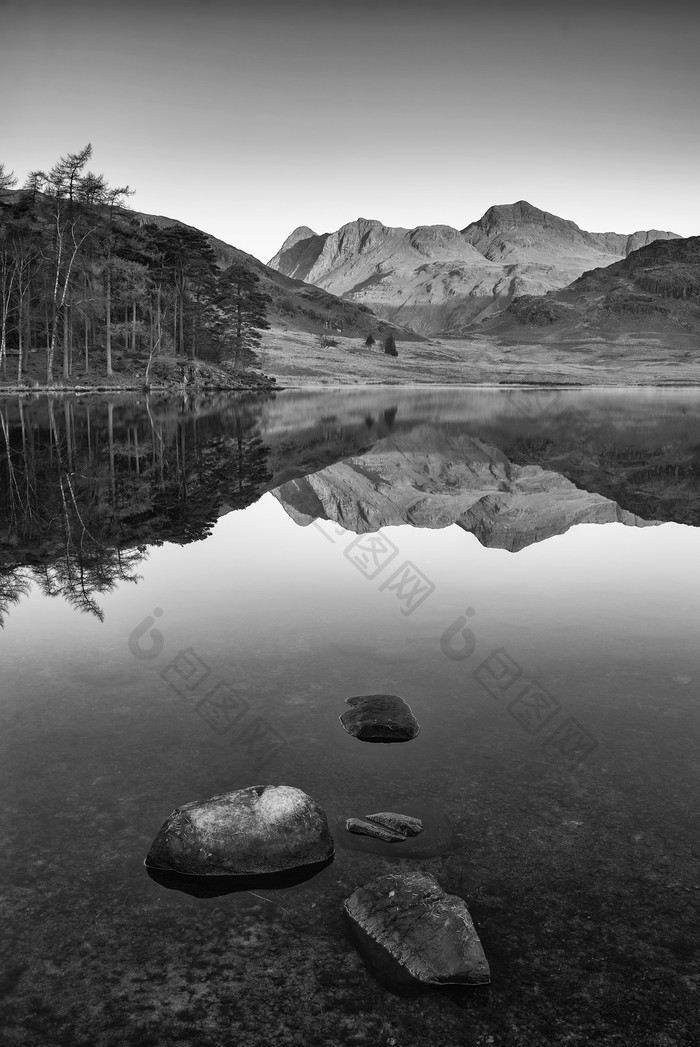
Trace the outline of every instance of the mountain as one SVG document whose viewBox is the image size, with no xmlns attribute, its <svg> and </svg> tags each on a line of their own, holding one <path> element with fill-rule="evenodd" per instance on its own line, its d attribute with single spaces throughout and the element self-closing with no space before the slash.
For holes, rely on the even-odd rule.
<svg viewBox="0 0 700 1047">
<path fill-rule="evenodd" d="M 674 238 L 675 233 L 651 230 L 629 234 L 585 232 L 573 223 L 520 201 L 514 204 L 491 207 L 479 220 L 460 230 L 448 226 L 388 227 L 376 220 L 360 218 L 331 233 L 317 234 L 306 226 L 296 228 L 268 264 L 272 269 L 320 287 L 350 301 L 370 306 L 377 314 L 425 334 L 459 335 L 464 328 L 508 305 L 516 295 L 539 295 L 566 285 L 590 268 L 609 265 L 623 258 L 631 250 L 654 240 Z"/>
<path fill-rule="evenodd" d="M 383 527 L 408 523 L 417 527 L 443 528 L 455 523 L 476 536 L 483 546 L 501 548 L 514 552 L 556 534 L 562 534 L 575 524 L 620 522 L 634 527 L 653 524 L 621 508 L 614 500 L 578 488 L 561 474 L 533 465 L 514 465 L 501 450 L 478 439 L 461 434 L 453 437 L 427 427 L 418 427 L 398 444 L 393 438 L 380 440 L 364 455 L 350 458 L 302 478 L 285 483 L 272 492 L 291 518 L 303 527 L 318 519 L 332 520 L 358 534 L 376 531 Z"/>
<path fill-rule="evenodd" d="M 525 296 L 516 298 L 499 316 L 483 323 L 483 333 L 505 336 L 511 339 L 564 342 L 577 338 L 599 337 L 609 342 L 625 335 L 662 338 L 668 346 L 685 341 L 695 346 L 700 335 L 700 236 L 680 239 L 657 240 L 630 253 L 626 258 L 607 267 L 586 272 L 568 286 L 539 297 Z"/>
<path fill-rule="evenodd" d="M 674 238 L 677 234 L 656 230 L 639 231 L 632 234 L 604 233 L 592 233 L 582 230 L 573 222 L 539 210 L 523 200 L 511 205 L 501 205 L 490 208 L 481 219 L 462 230 L 462 236 L 491 261 L 532 262 L 551 265 L 552 249 L 576 262 L 592 250 L 619 257 L 626 256 L 631 251 L 655 240 Z"/>
</svg>

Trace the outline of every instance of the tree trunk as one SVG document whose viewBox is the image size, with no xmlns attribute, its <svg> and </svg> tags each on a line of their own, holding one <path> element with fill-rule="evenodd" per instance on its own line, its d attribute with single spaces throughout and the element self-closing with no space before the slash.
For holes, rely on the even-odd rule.
<svg viewBox="0 0 700 1047">
<path fill-rule="evenodd" d="M 53 365 L 57 341 L 58 323 L 58 318 L 56 304 L 54 300 L 52 311 L 51 328 L 50 339 L 47 354 L 47 384 L 52 384 L 53 380 Z"/>
<path fill-rule="evenodd" d="M 238 370 L 242 348 L 242 340 L 243 322 L 241 296 L 240 285 L 239 290 L 237 306 L 237 317 L 234 362 L 234 372 Z"/>
<path fill-rule="evenodd" d="M 24 349 L 24 335 L 25 331 L 24 308 L 24 296 L 20 284 L 20 292 L 18 296 L 18 321 L 17 325 L 18 343 L 18 382 L 21 381 L 22 365 Z"/>
<path fill-rule="evenodd" d="M 89 374 L 89 319 L 86 311 L 84 318 L 84 370 L 86 375 Z"/>
<path fill-rule="evenodd" d="M 25 325 L 25 332 L 23 354 L 21 358 L 21 366 L 23 371 L 26 372 L 28 365 L 28 357 L 32 342 L 32 291 L 31 272 L 27 279 L 26 294 Z"/>
<path fill-rule="evenodd" d="M 84 309 L 84 370 L 86 375 L 89 374 L 89 340 L 90 320 L 88 308 L 88 299 L 90 288 L 88 275 L 86 272 L 84 282 L 84 296 L 85 300 Z"/>
<path fill-rule="evenodd" d="M 70 311 L 67 303 L 63 312 L 63 367 L 62 374 L 64 380 L 68 380 L 70 376 L 69 347 L 70 337 Z"/>
<path fill-rule="evenodd" d="M 111 246 L 108 250 L 105 274 L 105 318 L 106 322 L 105 335 L 106 361 L 106 372 L 107 376 L 113 376 L 112 362 L 111 339 Z"/>
</svg>

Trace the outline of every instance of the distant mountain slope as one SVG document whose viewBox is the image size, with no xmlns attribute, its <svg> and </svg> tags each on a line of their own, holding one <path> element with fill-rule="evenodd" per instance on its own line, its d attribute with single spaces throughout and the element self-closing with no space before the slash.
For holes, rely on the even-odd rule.
<svg viewBox="0 0 700 1047">
<path fill-rule="evenodd" d="M 568 286 L 540 297 L 525 296 L 517 298 L 499 316 L 482 324 L 482 332 L 518 339 L 565 341 L 577 335 L 596 335 L 607 340 L 626 334 L 663 337 L 669 344 L 686 338 L 696 343 L 700 335 L 700 236 L 680 239 L 658 240 L 630 253 L 626 258 L 609 266 L 588 271 Z"/>
<path fill-rule="evenodd" d="M 313 284 L 353 302 L 366 304 L 380 315 L 426 334 L 437 333 L 458 334 L 474 321 L 507 305 L 516 295 L 541 294 L 566 285 L 590 268 L 609 265 L 623 257 L 628 251 L 656 239 L 674 238 L 676 234 L 652 229 L 631 234 L 587 233 L 575 224 L 520 201 L 514 204 L 491 207 L 481 219 L 460 231 L 448 226 L 388 227 L 375 220 L 360 218 L 331 233 L 317 234 L 304 225 L 293 232 L 268 264 L 279 272 Z"/>
<path fill-rule="evenodd" d="M 403 330 L 399 321 L 396 325 L 383 318 L 377 318 L 367 304 L 343 299 L 325 290 L 284 274 L 266 265 L 256 258 L 222 241 L 210 234 L 206 234 L 221 265 L 225 266 L 241 261 L 259 276 L 261 289 L 272 298 L 267 317 L 273 325 L 306 332 L 318 332 L 340 330 L 347 336 L 364 336 L 372 332 L 375 338 L 382 338 L 391 330 L 405 340 L 416 336 Z M 187 225 L 175 219 L 130 211 L 126 213 L 144 223 L 153 223 L 161 227 Z"/>
</svg>

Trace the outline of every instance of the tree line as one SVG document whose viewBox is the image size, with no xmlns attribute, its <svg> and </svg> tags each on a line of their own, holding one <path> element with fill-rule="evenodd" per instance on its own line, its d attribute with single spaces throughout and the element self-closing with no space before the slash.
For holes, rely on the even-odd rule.
<svg viewBox="0 0 700 1047">
<path fill-rule="evenodd" d="M 265 312 L 270 299 L 261 291 L 257 274 L 240 261 L 222 268 L 207 236 L 199 230 L 175 223 L 164 225 L 145 221 L 125 207 L 132 190 L 127 186 L 110 186 L 104 176 L 87 169 L 93 149 L 89 143 L 82 150 L 62 156 L 48 172 L 32 170 L 19 190 L 16 177 L 0 162 L 0 369 L 5 379 L 12 374 L 21 385 L 39 352 L 46 383 L 51 385 L 59 375 L 64 381 L 97 373 L 112 377 L 118 360 L 125 370 L 137 368 L 147 386 L 155 358 L 165 355 L 230 364 L 235 369 L 258 362 L 254 354 L 263 330 L 269 328 Z"/>
</svg>

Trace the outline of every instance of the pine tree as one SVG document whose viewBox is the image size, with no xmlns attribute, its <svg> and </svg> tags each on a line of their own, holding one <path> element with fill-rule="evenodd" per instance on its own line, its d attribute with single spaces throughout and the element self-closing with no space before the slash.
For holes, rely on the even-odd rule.
<svg viewBox="0 0 700 1047">
<path fill-rule="evenodd" d="M 384 351 L 386 355 L 394 356 L 394 357 L 398 356 L 394 335 L 390 332 L 387 336 L 384 343 Z"/>
<path fill-rule="evenodd" d="M 271 327 L 266 318 L 266 308 L 271 298 L 259 290 L 259 277 L 250 269 L 239 263 L 234 263 L 221 274 L 218 280 L 219 294 L 216 301 L 221 313 L 224 338 L 232 330 L 231 334 L 234 350 L 233 361 L 235 370 L 239 368 L 244 351 L 253 352 L 260 342 L 262 331 Z"/>
<path fill-rule="evenodd" d="M 369 350 L 375 344 L 375 340 L 370 332 L 365 341 L 365 345 Z"/>
</svg>

